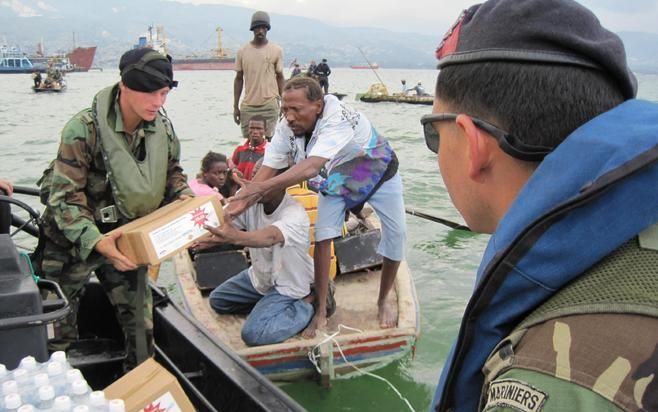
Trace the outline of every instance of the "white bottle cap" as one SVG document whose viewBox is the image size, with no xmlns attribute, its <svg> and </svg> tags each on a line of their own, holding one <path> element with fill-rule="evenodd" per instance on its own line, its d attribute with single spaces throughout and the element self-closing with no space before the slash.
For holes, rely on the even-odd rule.
<svg viewBox="0 0 658 412">
<path fill-rule="evenodd" d="M 25 356 L 20 362 L 19 367 L 28 371 L 31 371 L 36 370 L 38 365 L 36 359 L 32 356 Z"/>
<path fill-rule="evenodd" d="M 121 399 L 111 399 L 109 403 L 108 408 L 109 412 L 125 412 L 125 404 L 123 400 Z"/>
<path fill-rule="evenodd" d="M 51 361 L 56 362 L 63 364 L 63 365 L 67 363 L 67 357 L 65 352 L 63 351 L 55 351 L 57 352 L 53 352 L 50 358 Z"/>
<path fill-rule="evenodd" d="M 5 365 L 0 363 L 0 379 L 2 379 L 7 376 L 7 370 Z"/>
<path fill-rule="evenodd" d="M 17 412 L 35 412 L 35 410 L 36 410 L 34 406 L 30 404 L 25 404 L 18 408 Z"/>
<path fill-rule="evenodd" d="M 54 377 L 60 375 L 64 373 L 64 369 L 62 364 L 57 362 L 53 362 L 55 363 L 50 363 L 47 365 L 47 369 L 46 369 L 49 376 Z"/>
<path fill-rule="evenodd" d="M 13 394 L 6 395 L 4 399 L 6 409 L 16 409 L 20 407 L 22 403 L 20 395 L 16 393 L 11 393 Z"/>
<path fill-rule="evenodd" d="M 15 381 L 20 384 L 27 382 L 29 378 L 28 377 L 28 371 L 25 369 L 20 368 L 15 370 L 14 369 L 13 376 Z"/>
<path fill-rule="evenodd" d="M 73 412 L 89 412 L 89 407 L 86 405 L 78 405 L 73 408 Z"/>
<path fill-rule="evenodd" d="M 89 398 L 89 404 L 92 406 L 104 406 L 106 401 L 104 392 L 102 391 L 94 391 L 90 393 Z"/>
<path fill-rule="evenodd" d="M 71 384 L 72 383 L 78 380 L 84 380 L 84 378 L 81 373 L 82 372 L 78 369 L 71 369 L 66 372 L 66 378 L 67 382 Z"/>
<path fill-rule="evenodd" d="M 47 401 L 52 399 L 55 397 L 55 393 L 54 389 L 52 385 L 45 385 L 47 386 L 43 386 L 38 389 L 39 399 L 42 401 Z"/>
<path fill-rule="evenodd" d="M 55 398 L 55 400 L 53 406 L 54 411 L 68 411 L 70 410 L 72 406 L 71 399 L 67 396 L 59 396 Z"/>
<path fill-rule="evenodd" d="M 10 380 L 2 383 L 2 394 L 4 395 L 8 395 L 14 393 L 18 393 L 18 385 L 16 381 L 14 380 Z"/>
<path fill-rule="evenodd" d="M 49 382 L 49 377 L 47 373 L 39 373 L 34 376 L 34 383 L 37 388 L 41 386 L 47 385 L 51 382 Z"/>
<path fill-rule="evenodd" d="M 86 381 L 82 380 L 78 380 L 72 383 L 72 390 L 73 394 L 78 395 L 83 395 L 88 392 L 88 387 Z"/>
<path fill-rule="evenodd" d="M 83 380 L 84 378 L 80 370 L 78 369 L 71 369 L 67 371 L 66 372 L 66 378 L 67 382 L 72 383 L 78 380 Z"/>
</svg>

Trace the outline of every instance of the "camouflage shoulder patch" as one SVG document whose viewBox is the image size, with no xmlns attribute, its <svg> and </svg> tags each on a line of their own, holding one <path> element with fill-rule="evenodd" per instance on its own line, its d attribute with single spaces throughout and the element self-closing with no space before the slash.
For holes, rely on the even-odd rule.
<svg viewBox="0 0 658 412">
<path fill-rule="evenodd" d="M 640 247 L 644 249 L 654 250 L 658 250 L 658 224 L 654 224 L 640 233 L 639 238 Z"/>
<path fill-rule="evenodd" d="M 486 404 L 483 410 L 485 411 L 497 407 L 505 407 L 521 412 L 540 412 L 545 402 L 548 398 L 547 393 L 543 392 L 524 382 L 512 379 L 500 379 L 492 382 L 487 389 L 486 400 Z"/>
</svg>

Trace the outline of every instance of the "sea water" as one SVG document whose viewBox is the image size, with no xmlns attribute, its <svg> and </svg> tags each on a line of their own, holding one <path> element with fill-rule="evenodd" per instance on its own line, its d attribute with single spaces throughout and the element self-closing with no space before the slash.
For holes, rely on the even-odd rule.
<svg viewBox="0 0 658 412">
<path fill-rule="evenodd" d="M 473 288 L 474 275 L 489 237 L 453 230 L 417 217 L 408 216 L 407 261 L 413 276 L 420 305 L 421 335 L 416 345 L 415 358 L 408 357 L 376 371 L 395 386 L 417 411 L 427 411 L 445 358 L 457 331 L 462 313 Z M 90 104 L 95 93 L 118 80 L 118 69 L 108 69 L 102 72 L 76 73 L 67 74 L 68 89 L 60 94 L 35 94 L 30 90 L 31 82 L 29 74 L 0 74 L 0 140 L 2 144 L 0 179 L 9 179 L 18 185 L 33 186 L 57 151 L 60 131 L 69 118 Z M 372 122 L 378 132 L 390 139 L 400 161 L 400 172 L 403 180 L 406 207 L 454 221 L 463 222 L 451 203 L 439 174 L 436 155 L 426 149 L 419 120 L 422 115 L 431 112 L 431 106 L 384 103 L 371 104 L 355 101 L 355 95 L 379 80 L 372 71 L 332 68 L 330 91 L 348 94 L 343 100 L 362 111 Z M 180 85 L 169 94 L 166 108 L 181 142 L 182 165 L 190 178 L 199 170 L 201 158 L 210 150 L 231 154 L 234 147 L 242 142 L 238 126 L 233 123 L 233 71 L 185 71 L 174 74 Z M 283 389 L 309 410 L 321 412 L 326 411 L 376 410 L 381 412 L 406 410 L 406 405 L 382 382 L 367 376 L 334 382 L 330 390 L 323 389 L 312 381 L 283 385 Z M 398 91 L 401 78 L 410 83 L 420 81 L 431 89 L 437 74 L 436 70 L 407 70 L 379 69 L 377 73 L 392 93 Z M 640 97 L 658 102 L 658 75 L 638 75 Z M 175 295 L 175 281 L 164 272 L 160 278 Z M 40 210 L 41 206 L 36 199 L 23 198 Z M 18 240 L 29 246 L 30 240 L 24 236 Z"/>
</svg>

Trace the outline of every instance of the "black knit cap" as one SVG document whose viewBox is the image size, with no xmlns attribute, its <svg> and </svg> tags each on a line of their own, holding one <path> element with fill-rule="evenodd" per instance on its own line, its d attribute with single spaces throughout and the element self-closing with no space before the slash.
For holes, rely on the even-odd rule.
<svg viewBox="0 0 658 412">
<path fill-rule="evenodd" d="M 166 56 L 150 48 L 141 48 L 127 51 L 121 56 L 119 67 L 121 74 L 121 79 L 124 85 L 133 90 L 143 92 L 152 92 L 160 89 L 166 87 L 172 88 L 177 86 L 178 82 L 173 80 L 173 69 L 170 56 Z"/>
<path fill-rule="evenodd" d="M 637 92 L 637 81 L 628 67 L 623 43 L 617 35 L 602 27 L 598 19 L 591 11 L 572 0 L 490 0 L 465 10 L 444 38 L 436 51 L 439 69 L 450 65 L 494 61 L 511 61 L 560 65 L 574 65 L 603 71 L 615 80 L 626 98 L 634 98 Z"/>
</svg>

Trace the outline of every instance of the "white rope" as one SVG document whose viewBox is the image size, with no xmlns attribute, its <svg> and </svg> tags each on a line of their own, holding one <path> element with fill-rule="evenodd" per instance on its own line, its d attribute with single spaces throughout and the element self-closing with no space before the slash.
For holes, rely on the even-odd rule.
<svg viewBox="0 0 658 412">
<path fill-rule="evenodd" d="M 316 369 L 319 374 L 322 374 L 318 360 L 320 358 L 319 352 L 319 347 L 328 342 L 332 341 L 338 349 L 345 364 L 349 365 L 357 371 L 365 375 L 367 375 L 384 382 L 396 393 L 399 398 L 405 402 L 410 411 L 415 412 L 415 410 L 410 403 L 390 381 L 378 375 L 361 369 L 354 364 L 348 361 L 335 337 L 340 334 L 341 327 L 342 328 L 350 330 L 360 333 L 363 331 L 341 324 L 338 325 L 338 330 L 330 335 L 325 334 L 324 332 L 325 338 L 311 349 L 308 353 L 309 359 Z"/>
</svg>

